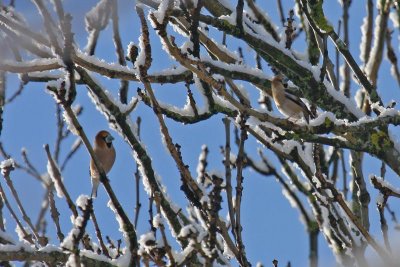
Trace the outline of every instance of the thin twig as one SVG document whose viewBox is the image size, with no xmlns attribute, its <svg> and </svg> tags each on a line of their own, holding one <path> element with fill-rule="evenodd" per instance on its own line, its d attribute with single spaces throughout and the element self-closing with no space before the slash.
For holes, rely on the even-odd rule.
<svg viewBox="0 0 400 267">
<path fill-rule="evenodd" d="M 347 196 L 349 189 L 348 190 L 347 178 L 346 161 L 344 155 L 344 150 L 342 149 L 340 149 L 340 156 L 342 169 L 343 183 L 343 187 L 342 191 L 344 196 L 344 199 L 347 200 Z"/>
<path fill-rule="evenodd" d="M 79 223 L 74 223 L 74 227 L 76 227 L 78 231 L 74 233 L 73 232 L 72 243 L 72 253 L 74 253 L 77 266 L 80 266 L 80 253 L 79 244 L 82 239 L 84 236 L 86 229 L 87 224 L 90 218 L 90 215 L 93 209 L 93 199 L 91 198 L 87 198 L 86 201 L 85 206 L 81 206 L 79 207 L 82 211 L 83 212 L 82 217 L 76 217 L 75 220 L 80 219 Z"/>
<path fill-rule="evenodd" d="M 340 54 L 338 49 L 336 47 L 335 52 L 335 59 L 336 73 L 337 81 L 339 84 L 340 80 Z M 342 22 L 343 21 L 339 20 L 337 30 L 339 37 L 341 33 Z M 339 88 L 334 88 L 337 89 Z"/>
<path fill-rule="evenodd" d="M 291 49 L 292 44 L 293 40 L 293 34 L 296 28 L 295 29 L 294 22 L 294 12 L 292 8 L 289 12 L 289 17 L 287 17 L 287 19 L 285 27 L 286 27 L 285 32 L 286 37 L 285 48 L 287 49 Z M 279 3 L 281 2 L 279 1 L 278 1 Z"/>
<path fill-rule="evenodd" d="M 324 83 L 323 82 L 325 78 L 326 71 L 328 59 L 328 55 L 327 38 L 325 34 L 322 39 L 323 45 L 323 62 L 320 71 L 320 83 Z"/>
<path fill-rule="evenodd" d="M 248 137 L 246 127 L 247 129 L 246 122 L 246 115 L 241 113 L 240 116 L 240 134 L 239 149 L 236 162 L 237 174 L 236 196 L 235 209 L 235 215 L 236 215 L 234 228 L 235 230 L 235 235 L 240 256 L 239 261 L 243 266 L 250 266 L 246 259 L 245 249 L 242 238 L 241 211 L 241 207 L 243 188 L 243 181 L 244 179 L 242 171 L 243 170 L 245 157 L 244 156 L 244 146 L 245 142 Z"/>
<path fill-rule="evenodd" d="M 39 213 L 38 211 L 38 216 L 36 221 L 35 228 L 37 232 L 40 232 L 41 229 L 40 229 L 43 223 L 44 220 L 45 222 L 45 216 L 49 207 L 48 192 L 49 189 L 47 187 L 43 199 L 41 203 L 41 207 Z M 43 228 L 42 230 L 44 230 Z"/>
<path fill-rule="evenodd" d="M 350 46 L 349 29 L 349 9 L 352 1 L 350 0 L 344 0 L 343 2 L 342 0 L 343 6 L 343 12 L 342 16 L 343 26 L 344 40 L 345 44 L 349 47 Z M 349 97 L 350 95 L 350 81 L 351 83 L 350 74 L 350 69 L 349 65 L 345 62 L 344 63 L 344 75 L 345 76 L 341 75 L 343 79 L 341 91 L 343 92 L 345 96 Z"/>
<path fill-rule="evenodd" d="M 285 17 L 283 7 L 281 0 L 277 0 L 278 9 L 282 26 L 285 26 Z"/>
<path fill-rule="evenodd" d="M 367 0 L 367 15 L 364 19 L 365 27 L 366 31 L 362 38 L 363 38 L 362 44 L 365 44 L 362 48 L 363 54 L 361 54 L 362 59 L 364 63 L 364 67 L 368 63 L 370 55 L 372 45 L 373 29 L 373 19 L 374 5 L 373 0 Z"/>
<path fill-rule="evenodd" d="M 54 173 L 54 177 L 65 198 L 68 205 L 68 206 L 72 212 L 72 213 L 75 218 L 78 217 L 78 213 L 76 207 L 69 194 L 62 180 L 60 171 L 58 168 L 51 155 L 51 154 L 48 143 L 44 147 L 44 148 L 46 152 L 49 163 Z"/>
<path fill-rule="evenodd" d="M 376 36 L 374 36 L 374 44 L 370 52 L 375 56 L 373 58 L 369 58 L 368 62 L 366 65 L 366 69 L 368 77 L 372 84 L 375 86 L 377 85 L 378 74 L 380 67 L 382 61 L 384 48 L 386 31 L 387 31 L 389 14 L 390 12 L 391 0 L 387 1 L 388 0 L 376 0 L 381 2 L 381 9 L 376 20 L 375 28 L 379 30 L 375 30 Z M 372 102 L 376 102 L 376 100 L 371 99 Z"/>
<path fill-rule="evenodd" d="M 47 245 L 41 242 L 42 240 L 35 227 L 34 227 L 30 218 L 27 214 L 25 210 L 17 192 L 9 175 L 9 172 L 5 172 L 3 176 L 15 200 L 17 204 L 18 208 L 22 214 L 22 216 L 23 220 L 27 223 L 31 230 L 34 236 L 37 241 L 41 246 Z"/>
<path fill-rule="evenodd" d="M 398 61 L 395 51 L 392 45 L 392 40 L 391 36 L 393 31 L 387 30 L 386 35 L 386 41 L 387 53 L 387 57 L 390 62 L 392 66 L 392 72 L 394 75 L 396 79 L 399 86 L 400 86 L 400 73 L 399 68 L 397 63 Z"/>
<path fill-rule="evenodd" d="M 6 104 L 8 104 L 12 102 L 20 95 L 21 95 L 25 87 L 25 83 L 26 84 L 22 79 L 19 83 L 18 89 L 6 100 L 5 101 Z"/>
<path fill-rule="evenodd" d="M 242 31 L 243 33 L 243 16 L 244 0 L 237 0 L 236 13 L 236 25 L 241 33 Z"/>
<path fill-rule="evenodd" d="M 43 182 L 42 178 L 39 174 L 39 177 L 33 170 L 28 167 L 24 166 L 20 164 L 16 161 L 14 159 L 14 165 L 15 169 L 19 169 L 25 172 L 38 180 L 38 181 Z M 3 157 L 7 159 L 12 157 L 5 151 L 5 150 L 1 141 L 0 144 L 0 153 Z"/>
<path fill-rule="evenodd" d="M 82 145 L 82 141 L 83 140 L 79 139 L 78 140 L 77 139 L 69 152 L 66 156 L 61 166 L 61 172 L 63 171 L 72 157 L 78 150 Z"/>
<path fill-rule="evenodd" d="M 60 148 L 62 140 L 63 140 L 63 131 L 65 123 L 62 117 L 62 112 L 61 108 L 57 103 L 56 105 L 56 109 L 57 127 L 57 136 L 54 151 L 54 159 L 58 164 L 59 160 Z"/>
<path fill-rule="evenodd" d="M 388 204 L 387 202 L 385 207 L 390 214 L 391 216 L 392 221 L 396 224 L 398 224 L 398 222 L 395 212 L 390 208 L 389 203 Z"/>
<path fill-rule="evenodd" d="M 43 19 L 43 23 L 47 34 L 49 36 L 50 42 L 52 47 L 56 53 L 56 54 L 61 55 L 62 51 L 58 41 L 55 29 L 56 29 L 56 25 L 42 0 L 33 0 L 37 8 Z"/>
<path fill-rule="evenodd" d="M 48 189 L 47 195 L 50 208 L 50 213 L 54 223 L 55 223 L 58 238 L 60 242 L 60 243 L 64 241 L 65 236 L 62 231 L 61 228 L 59 220 L 59 217 L 60 213 L 58 212 L 54 198 L 54 189 L 53 184 L 51 184 Z"/>
<path fill-rule="evenodd" d="M 102 237 L 102 234 L 99 226 L 93 209 L 92 209 L 90 214 L 95 228 L 96 236 L 100 244 L 103 253 L 106 257 L 111 258 L 109 254 L 109 252 L 106 246 Z"/>
<path fill-rule="evenodd" d="M 54 8 L 58 16 L 59 20 L 60 24 L 61 23 L 63 19 L 65 14 L 64 15 L 64 10 L 61 0 L 51 0 L 51 2 L 54 6 Z"/>
<path fill-rule="evenodd" d="M 231 180 L 231 176 L 230 155 L 231 148 L 230 143 L 230 121 L 226 116 L 223 120 L 223 122 L 225 126 L 225 156 L 224 161 L 225 169 L 226 187 L 227 199 L 230 222 L 232 227 L 232 233 L 235 234 L 235 231 L 234 231 L 236 223 L 235 222 L 234 210 Z"/>
<path fill-rule="evenodd" d="M 4 106 L 6 102 L 5 96 L 6 88 L 6 74 L 4 71 L 0 71 L 0 136 L 3 128 L 3 116 Z"/>
<path fill-rule="evenodd" d="M 274 25 L 269 21 L 265 15 L 265 13 L 256 5 L 254 0 L 246 0 L 247 4 L 251 10 L 254 14 L 259 23 L 261 23 L 261 24 L 267 32 L 271 34 L 275 41 L 279 42 L 280 40 L 279 34 L 277 33 L 275 29 L 275 25 Z M 225 31 L 224 34 L 226 35 Z"/>
<path fill-rule="evenodd" d="M 15 221 L 19 229 L 23 234 L 23 238 L 29 242 L 29 243 L 34 244 L 31 234 L 28 234 L 12 208 L 8 200 L 1 184 L 0 185 L 0 195 L 4 204 L 5 204 L 9 211 L 11 215 Z"/>
<path fill-rule="evenodd" d="M 369 217 L 369 207 L 368 207 L 370 200 L 370 195 L 366 187 L 365 179 L 362 171 L 363 155 L 361 152 L 350 151 L 351 159 L 351 168 L 353 176 L 352 197 L 353 210 L 353 213 L 358 217 L 361 224 L 368 230 L 370 226 Z"/>
<path fill-rule="evenodd" d="M 388 235 L 388 227 L 387 222 L 385 218 L 384 212 L 388 197 L 386 194 L 384 197 L 383 195 L 383 200 L 384 201 L 377 203 L 377 208 L 379 213 L 381 229 L 384 241 L 386 248 L 389 252 L 392 252 Z"/>
<path fill-rule="evenodd" d="M 209 194 L 210 202 L 208 205 L 208 214 L 209 226 L 208 230 L 209 234 L 208 238 L 209 242 L 209 248 L 211 252 L 211 256 L 207 257 L 205 266 L 213 266 L 214 260 L 218 258 L 217 230 L 218 230 L 217 223 L 219 216 L 219 212 L 221 209 L 222 197 L 221 195 L 223 179 L 216 175 L 212 175 L 211 177 L 213 184 L 213 188 Z"/>
<path fill-rule="evenodd" d="M 140 190 L 139 186 L 140 182 L 140 175 L 139 168 L 138 164 L 136 164 L 135 179 L 136 199 L 135 204 L 136 202 L 135 209 L 135 216 L 134 223 L 135 227 L 137 227 L 140 211 L 141 206 L 142 206 L 140 202 Z M 140 141 L 140 131 L 141 121 L 141 117 L 139 116 L 136 121 L 137 127 L 137 136 L 139 139 Z"/>
<path fill-rule="evenodd" d="M 171 247 L 168 242 L 168 240 L 165 231 L 165 227 L 163 223 L 161 222 L 158 226 L 160 230 L 162 237 L 164 247 L 167 253 L 168 257 L 170 261 L 170 266 L 175 266 L 176 264 L 175 259 L 172 252 Z M 160 196 L 158 192 L 155 192 L 154 197 L 154 198 L 156 205 L 158 216 L 161 216 L 161 200 Z"/>
<path fill-rule="evenodd" d="M 199 15 L 203 6 L 203 0 L 199 0 L 198 2 L 197 0 L 197 6 L 192 9 L 191 13 L 191 17 L 190 15 L 191 22 L 189 30 L 190 32 L 190 40 L 193 44 L 193 49 L 192 53 L 194 57 L 199 58 L 200 56 L 200 41 L 199 39 L 200 37 L 198 29 L 199 25 Z"/>
<path fill-rule="evenodd" d="M 37 169 L 34 166 L 31 162 L 28 157 L 27 151 L 24 149 L 22 149 L 21 152 L 22 157 L 24 162 L 27 166 L 31 172 L 35 174 L 35 176 L 39 177 L 41 176 Z"/>
<path fill-rule="evenodd" d="M 113 30 L 113 39 L 119 64 L 122 66 L 126 66 L 126 62 L 124 54 L 124 51 L 119 31 L 119 27 L 118 6 L 118 2 L 117 0 L 113 0 L 112 2 L 111 11 L 111 15 Z M 127 104 L 127 97 L 128 93 L 129 85 L 128 81 L 124 80 L 120 80 L 120 85 L 119 94 L 120 100 L 123 104 Z"/>
</svg>

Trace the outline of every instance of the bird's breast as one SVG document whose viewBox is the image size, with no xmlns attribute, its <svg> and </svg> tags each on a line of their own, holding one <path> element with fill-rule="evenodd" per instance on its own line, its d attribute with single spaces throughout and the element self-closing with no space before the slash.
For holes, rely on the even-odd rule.
<svg viewBox="0 0 400 267">
<path fill-rule="evenodd" d="M 111 169 L 115 161 L 116 155 L 115 150 L 113 146 L 109 147 L 111 148 L 105 147 L 107 148 L 102 148 L 95 150 L 96 155 L 98 158 L 105 172 L 108 173 Z"/>
</svg>

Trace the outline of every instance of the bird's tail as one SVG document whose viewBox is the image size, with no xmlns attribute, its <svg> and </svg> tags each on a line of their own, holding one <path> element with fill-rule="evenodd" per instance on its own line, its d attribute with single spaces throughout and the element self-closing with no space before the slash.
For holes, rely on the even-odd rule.
<svg viewBox="0 0 400 267">
<path fill-rule="evenodd" d="M 304 104 L 305 108 L 303 108 L 303 114 L 305 119 L 308 125 L 310 119 L 315 119 L 317 117 L 316 110 L 312 105 L 311 108 L 309 108 L 305 105 Z"/>
<path fill-rule="evenodd" d="M 97 191 L 100 183 L 99 179 L 93 179 L 92 177 L 91 181 L 92 179 L 92 187 L 91 198 L 96 198 L 97 196 Z"/>
</svg>

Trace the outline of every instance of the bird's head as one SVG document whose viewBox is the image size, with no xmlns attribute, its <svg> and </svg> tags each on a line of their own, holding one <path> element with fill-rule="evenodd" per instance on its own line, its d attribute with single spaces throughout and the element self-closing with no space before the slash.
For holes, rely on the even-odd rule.
<svg viewBox="0 0 400 267">
<path fill-rule="evenodd" d="M 96 136 L 96 143 L 101 146 L 105 144 L 106 146 L 110 148 L 114 139 L 114 138 L 108 131 L 102 130 Z"/>
<path fill-rule="evenodd" d="M 273 86 L 274 84 L 276 88 L 280 88 L 278 87 L 282 85 L 285 87 L 286 87 L 288 82 L 288 78 L 282 74 L 281 73 L 273 77 L 272 81 L 271 82 Z"/>
</svg>

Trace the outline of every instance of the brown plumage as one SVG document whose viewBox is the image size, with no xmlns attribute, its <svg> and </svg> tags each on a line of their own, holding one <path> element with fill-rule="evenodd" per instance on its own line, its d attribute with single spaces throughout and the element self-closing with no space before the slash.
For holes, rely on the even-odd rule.
<svg viewBox="0 0 400 267">
<path fill-rule="evenodd" d="M 114 147 L 112 143 L 113 138 L 109 132 L 103 130 L 98 132 L 95 138 L 93 146 L 94 152 L 96 154 L 97 158 L 102 166 L 102 167 L 106 174 L 110 171 L 115 161 L 116 155 Z M 91 193 L 92 198 L 97 197 L 97 190 L 100 183 L 100 176 L 98 171 L 94 163 L 93 159 L 91 159 L 90 164 L 90 172 L 92 183 L 92 195 Z"/>
<path fill-rule="evenodd" d="M 309 123 L 309 118 L 315 118 L 308 108 L 300 98 L 287 92 L 283 84 L 283 77 L 280 73 L 272 79 L 271 83 L 272 95 L 278 109 L 281 113 L 289 118 L 293 118 L 293 119 L 297 120 L 301 118 L 305 118 L 306 122 Z"/>
</svg>

